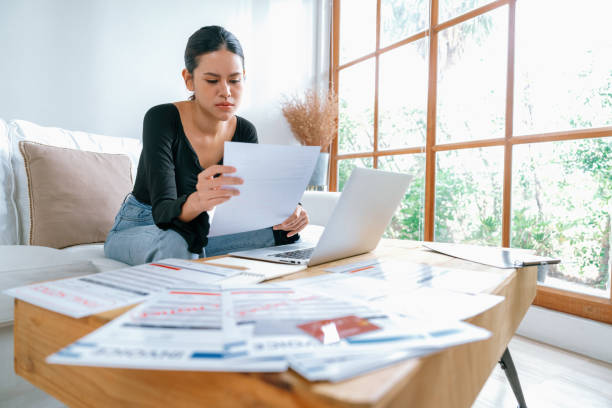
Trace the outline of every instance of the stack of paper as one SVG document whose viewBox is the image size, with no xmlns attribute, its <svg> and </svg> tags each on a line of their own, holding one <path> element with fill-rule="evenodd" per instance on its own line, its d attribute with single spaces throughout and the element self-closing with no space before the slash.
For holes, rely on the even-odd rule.
<svg viewBox="0 0 612 408">
<path fill-rule="evenodd" d="M 503 297 L 451 290 L 464 280 L 478 281 L 480 273 L 408 263 L 369 261 L 330 269 L 334 273 L 276 284 L 253 284 L 276 274 L 291 273 L 286 269 L 266 269 L 260 262 L 220 258 L 207 264 L 171 259 L 114 271 L 26 286 L 5 291 L 10 295 L 69 316 L 80 317 L 144 301 L 139 306 L 49 357 L 50 363 L 146 369 L 269 372 L 283 371 L 289 366 L 309 380 L 338 381 L 409 358 L 435 352 L 454 345 L 486 339 L 491 335 L 488 331 L 460 321 L 501 303 Z M 484 275 L 485 282 L 475 288 L 489 288 L 505 277 Z"/>
<path fill-rule="evenodd" d="M 491 277 L 480 272 L 443 268 L 435 268 L 424 265 L 409 263 L 381 263 L 370 261 L 366 266 L 360 263 L 327 269 L 335 273 L 298 280 L 283 282 L 283 285 L 325 294 L 334 298 L 349 299 L 355 302 L 365 302 L 377 308 L 393 313 L 423 319 L 462 320 L 472 317 L 502 302 L 504 297 L 481 293 L 462 292 L 451 288 L 486 287 L 494 286 L 504 277 L 495 276 Z M 465 280 L 475 283 L 469 287 Z"/>
<path fill-rule="evenodd" d="M 315 352 L 298 354 L 289 356 L 289 366 L 310 381 L 341 381 L 400 361 L 433 353 L 452 346 L 486 339 L 491 335 L 488 331 L 463 322 L 433 321 L 429 322 L 413 319 L 404 319 L 401 324 L 404 330 L 398 336 L 405 336 L 405 341 L 394 339 L 393 342 L 403 342 L 406 346 L 390 347 L 363 337 L 357 339 L 353 338 L 350 344 L 357 345 L 361 342 L 370 345 L 370 347 L 353 348 L 333 353 L 319 353 Z"/>
<path fill-rule="evenodd" d="M 421 287 L 425 286 L 469 293 L 480 293 L 494 288 L 500 284 L 510 275 L 511 271 L 501 271 L 497 274 L 455 268 L 439 267 L 403 261 L 380 261 L 375 259 L 326 269 L 330 272 L 365 277 L 387 281 L 395 287 Z"/>
<path fill-rule="evenodd" d="M 174 287 L 187 287 L 213 283 L 222 285 L 230 279 L 238 275 L 246 276 L 240 270 L 192 262 L 179 259 L 166 259 L 157 262 L 79 277 L 40 283 L 5 290 L 3 293 L 53 311 L 73 317 L 78 318 L 122 307 L 140 302 L 155 294 L 162 293 L 166 289 Z M 262 278 L 250 276 L 251 281 Z"/>
<path fill-rule="evenodd" d="M 236 325 L 234 320 L 226 317 L 223 312 L 231 305 L 225 305 L 225 299 L 220 289 L 211 287 L 175 289 L 152 299 L 127 312 L 113 321 L 47 358 L 47 362 L 60 364 L 132 368 L 178 370 L 233 371 L 282 371 L 286 369 L 287 364 L 284 358 L 250 358 L 247 347 L 247 338 Z"/>
<path fill-rule="evenodd" d="M 151 369 L 229 371 L 284 371 L 289 365 L 308 379 L 338 381 L 403 359 L 426 354 L 454 345 L 489 338 L 490 332 L 462 322 L 430 321 L 393 315 L 365 303 L 276 285 L 253 285 L 233 288 L 208 287 L 175 289 L 154 297 L 78 341 L 49 357 L 50 363 Z"/>
</svg>

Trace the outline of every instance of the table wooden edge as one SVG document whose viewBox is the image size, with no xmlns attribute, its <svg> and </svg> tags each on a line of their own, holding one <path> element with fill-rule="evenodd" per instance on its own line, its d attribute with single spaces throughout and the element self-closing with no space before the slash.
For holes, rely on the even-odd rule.
<svg viewBox="0 0 612 408">
<path fill-rule="evenodd" d="M 388 407 L 403 406 L 426 407 L 468 407 L 472 404 L 534 299 L 536 290 L 536 266 L 512 271 L 502 283 L 490 293 L 506 296 L 505 301 L 467 321 L 492 332 L 492 337 L 487 340 L 454 347 L 426 357 L 410 360 L 340 383 L 310 383 L 291 371 L 271 374 L 249 373 L 220 373 L 142 370 L 54 365 L 44 362 L 47 356 L 87 334 L 130 307 L 80 319 L 76 319 L 46 310 L 19 300 L 15 300 L 15 373 L 72 407 L 124 405 L 155 406 L 200 406 L 204 401 L 212 406 L 328 407 Z M 441 255 L 434 254 L 445 266 L 470 267 L 467 269 L 486 270 L 485 267 Z M 454 375 L 457 367 L 467 370 L 469 375 Z M 429 251 L 421 251 L 421 258 L 431 256 Z M 371 253 L 350 260 L 368 259 Z M 438 391 L 433 392 L 432 383 Z"/>
</svg>

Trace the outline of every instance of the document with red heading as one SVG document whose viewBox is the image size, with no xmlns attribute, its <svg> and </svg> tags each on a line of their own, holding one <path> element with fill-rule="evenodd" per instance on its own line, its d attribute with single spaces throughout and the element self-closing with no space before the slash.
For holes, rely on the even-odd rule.
<svg viewBox="0 0 612 408">
<path fill-rule="evenodd" d="M 171 287 L 181 287 L 206 284 L 220 284 L 236 275 L 241 274 L 239 270 L 176 259 L 165 259 L 157 262 L 79 277 L 38 283 L 6 290 L 3 293 L 35 305 L 76 318 L 82 317 L 138 303 Z"/>
<path fill-rule="evenodd" d="M 262 358 L 248 356 L 246 336 L 231 317 L 231 306 L 223 290 L 213 287 L 191 287 L 185 288 L 174 288 L 150 299 L 109 323 L 48 357 L 47 362 L 54 364 L 168 370 L 183 370 L 269 372 L 284 371 L 287 367 L 285 356 L 274 356 Z"/>
</svg>

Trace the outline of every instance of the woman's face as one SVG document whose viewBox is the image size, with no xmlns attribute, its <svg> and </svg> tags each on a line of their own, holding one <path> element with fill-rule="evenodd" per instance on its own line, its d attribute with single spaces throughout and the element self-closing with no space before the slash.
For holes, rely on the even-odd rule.
<svg viewBox="0 0 612 408">
<path fill-rule="evenodd" d="M 244 72 L 241 57 L 225 49 L 216 51 L 199 56 L 198 64 L 191 75 L 184 69 L 183 74 L 188 89 L 194 92 L 195 101 L 203 111 L 220 121 L 226 121 L 232 118 L 241 101 L 244 77 Z"/>
</svg>

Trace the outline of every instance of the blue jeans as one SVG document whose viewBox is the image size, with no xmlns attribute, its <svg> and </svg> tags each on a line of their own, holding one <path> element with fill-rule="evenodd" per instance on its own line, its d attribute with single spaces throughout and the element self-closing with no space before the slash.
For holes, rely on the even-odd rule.
<svg viewBox="0 0 612 408">
<path fill-rule="evenodd" d="M 104 247 L 105 256 L 131 265 L 135 265 L 153 262 L 166 258 L 195 259 L 202 257 L 221 255 L 232 251 L 245 250 L 266 247 L 275 245 L 275 239 L 271 228 L 209 238 L 207 245 L 200 254 L 191 253 L 184 238 L 174 230 L 163 230 L 156 226 L 153 219 L 151 206 L 138 201 L 133 195 L 129 194 L 124 201 L 117 215 L 113 226 L 107 237 Z"/>
</svg>

